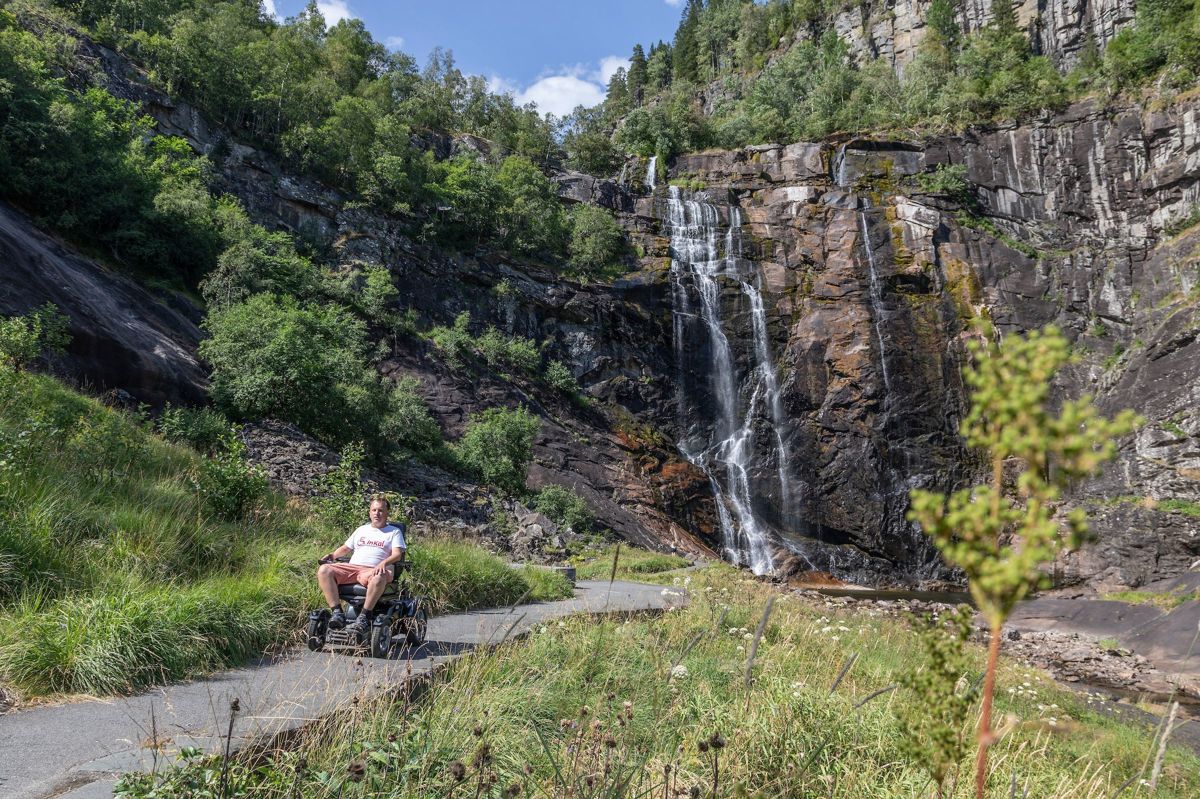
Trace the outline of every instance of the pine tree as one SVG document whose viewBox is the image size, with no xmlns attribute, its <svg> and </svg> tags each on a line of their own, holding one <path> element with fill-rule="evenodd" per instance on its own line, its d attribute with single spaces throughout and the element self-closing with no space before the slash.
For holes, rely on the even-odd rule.
<svg viewBox="0 0 1200 799">
<path fill-rule="evenodd" d="M 961 31 L 956 20 L 954 7 L 950 0 L 933 0 L 926 17 L 926 22 L 931 31 L 940 36 L 942 44 L 951 52 L 957 51 L 961 38 Z"/>
<path fill-rule="evenodd" d="M 647 80 L 647 59 L 641 44 L 635 44 L 626 78 L 628 96 L 633 106 L 640 106 L 644 98 L 644 90 Z"/>
<path fill-rule="evenodd" d="M 697 61 L 699 47 L 697 37 L 703 5 L 702 0 L 689 0 L 683 13 L 681 23 L 675 34 L 673 57 L 673 66 L 674 76 L 677 80 L 694 81 L 698 79 L 699 72 Z"/>
</svg>

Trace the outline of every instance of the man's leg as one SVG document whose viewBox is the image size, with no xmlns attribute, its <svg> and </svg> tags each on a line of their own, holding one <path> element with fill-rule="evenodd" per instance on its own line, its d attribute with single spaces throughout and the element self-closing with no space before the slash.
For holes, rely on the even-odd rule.
<svg viewBox="0 0 1200 799">
<path fill-rule="evenodd" d="M 340 607 L 340 605 L 335 569 L 331 564 L 322 564 L 317 571 L 317 580 L 322 593 L 330 609 Z"/>
<path fill-rule="evenodd" d="M 390 581 L 390 575 L 386 574 L 382 576 L 375 576 L 371 577 L 367 584 L 367 590 L 363 606 L 364 612 L 368 612 L 372 611 L 379 598 Z"/>
</svg>

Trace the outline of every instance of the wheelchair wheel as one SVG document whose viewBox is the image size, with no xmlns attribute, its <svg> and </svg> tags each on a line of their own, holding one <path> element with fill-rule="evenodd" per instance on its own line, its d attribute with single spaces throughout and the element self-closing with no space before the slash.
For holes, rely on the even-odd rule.
<svg viewBox="0 0 1200 799">
<path fill-rule="evenodd" d="M 392 630 L 390 620 L 382 624 L 373 624 L 371 628 L 370 637 L 370 653 L 372 657 L 384 659 L 389 657 L 392 644 Z"/>
<path fill-rule="evenodd" d="M 310 651 L 316 651 L 321 649 L 325 644 L 328 619 L 328 611 L 322 611 L 319 613 L 311 613 L 306 628 L 306 645 Z"/>
<path fill-rule="evenodd" d="M 406 631 L 406 643 L 410 646 L 417 646 L 425 642 L 427 633 L 428 618 L 426 610 L 422 607 L 418 607 L 415 611 L 413 616 L 407 620 Z"/>
</svg>

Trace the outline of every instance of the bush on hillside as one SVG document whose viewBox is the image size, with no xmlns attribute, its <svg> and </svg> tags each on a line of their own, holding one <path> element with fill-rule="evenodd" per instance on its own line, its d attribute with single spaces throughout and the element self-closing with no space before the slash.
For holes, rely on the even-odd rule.
<svg viewBox="0 0 1200 799">
<path fill-rule="evenodd" d="M 63 352 L 70 343 L 69 320 L 54 304 L 47 303 L 26 315 L 0 318 L 0 366 L 20 371 L 43 354 L 55 354 Z"/>
<path fill-rule="evenodd" d="M 541 364 L 541 356 L 536 345 L 532 340 L 518 336 L 506 336 L 494 328 L 489 327 L 485 334 L 475 341 L 475 345 L 489 366 L 497 370 L 506 366 L 511 367 L 519 372 L 534 373 Z"/>
<path fill-rule="evenodd" d="M 216 452 L 221 442 L 229 433 L 231 429 L 229 422 L 222 414 L 210 408 L 194 408 L 173 406 L 168 402 L 156 422 L 157 431 L 166 439 L 174 443 L 185 444 L 202 453 L 209 454 Z"/>
<path fill-rule="evenodd" d="M 587 502 L 572 490 L 559 485 L 547 485 L 539 491 L 534 501 L 534 509 L 561 525 L 569 528 L 576 533 L 582 534 L 590 532 L 595 521 L 595 516 Z"/>
<path fill-rule="evenodd" d="M 454 366 L 461 366 L 469 356 L 473 348 L 473 340 L 469 331 L 470 319 L 470 313 L 465 311 L 456 317 L 452 326 L 436 326 L 429 331 L 428 337 L 444 355 L 449 363 Z"/>
<path fill-rule="evenodd" d="M 247 518 L 265 499 L 268 489 L 267 477 L 262 469 L 249 463 L 246 458 L 246 446 L 232 430 L 223 436 L 215 453 L 201 462 L 195 480 L 196 489 L 215 514 L 231 522 Z"/>
<path fill-rule="evenodd" d="M 408 390 L 388 388 L 368 365 L 365 324 L 340 306 L 302 305 L 292 298 L 261 294 L 237 304 L 215 310 L 204 323 L 211 336 L 201 344 L 200 352 L 213 366 L 211 394 L 217 403 L 235 416 L 254 419 L 268 416 L 294 422 L 307 432 L 336 445 L 364 438 L 384 449 L 394 444 L 424 446 L 432 434 L 428 419 L 414 419 L 414 402 Z"/>
<path fill-rule="evenodd" d="M 540 427 L 540 421 L 523 407 L 517 409 L 490 408 L 480 413 L 472 414 L 465 433 L 453 448 L 462 465 L 488 483 L 512 494 L 523 492 L 532 453 L 533 441 Z"/>
<path fill-rule="evenodd" d="M 568 366 L 557 360 L 552 360 L 547 367 L 545 374 L 545 380 L 551 388 L 568 395 L 578 395 L 581 389 L 578 381 Z"/>
</svg>

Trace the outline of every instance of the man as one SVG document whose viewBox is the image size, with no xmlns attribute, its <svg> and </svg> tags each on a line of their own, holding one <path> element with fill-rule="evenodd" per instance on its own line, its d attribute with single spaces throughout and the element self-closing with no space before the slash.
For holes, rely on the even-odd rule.
<svg viewBox="0 0 1200 799">
<path fill-rule="evenodd" d="M 331 617 L 328 624 L 330 629 L 342 629 L 347 625 L 338 594 L 338 586 L 356 583 L 367 588 L 362 611 L 350 629 L 362 636 L 368 630 L 373 608 L 386 587 L 393 578 L 391 566 L 404 560 L 406 549 L 403 525 L 389 524 L 390 503 L 384 495 L 377 495 L 372 498 L 369 508 L 370 523 L 357 528 L 342 545 L 321 560 L 317 573 L 318 583 L 330 607 Z M 347 555 L 351 555 L 349 563 L 332 562 Z"/>
</svg>

